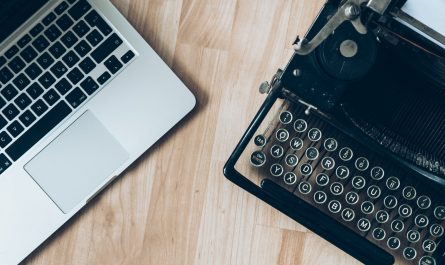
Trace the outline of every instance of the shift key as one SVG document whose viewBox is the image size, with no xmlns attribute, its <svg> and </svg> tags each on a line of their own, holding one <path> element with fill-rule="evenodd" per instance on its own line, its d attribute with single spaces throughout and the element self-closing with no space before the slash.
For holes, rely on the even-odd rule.
<svg viewBox="0 0 445 265">
<path fill-rule="evenodd" d="M 100 63 L 104 60 L 116 49 L 120 46 L 123 42 L 116 33 L 114 33 L 92 52 L 91 55 L 98 65 Z"/>
</svg>

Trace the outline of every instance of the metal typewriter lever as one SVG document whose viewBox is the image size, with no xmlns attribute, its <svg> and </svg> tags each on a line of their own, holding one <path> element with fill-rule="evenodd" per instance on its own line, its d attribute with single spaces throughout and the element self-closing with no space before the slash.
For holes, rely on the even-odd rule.
<svg viewBox="0 0 445 265">
<path fill-rule="evenodd" d="M 309 41 L 304 38 L 296 43 L 294 46 L 295 52 L 300 55 L 306 55 L 312 52 L 316 48 L 345 21 L 350 21 L 356 30 L 361 34 L 367 34 L 367 29 L 362 23 L 360 19 L 361 9 L 361 4 L 366 2 L 369 0 L 347 0 L 337 11 L 329 20 L 324 26 L 316 35 L 313 39 Z"/>
</svg>

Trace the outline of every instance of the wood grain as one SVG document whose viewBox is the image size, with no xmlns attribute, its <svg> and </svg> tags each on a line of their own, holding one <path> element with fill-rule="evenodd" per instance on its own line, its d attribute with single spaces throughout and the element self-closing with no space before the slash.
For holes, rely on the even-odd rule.
<svg viewBox="0 0 445 265">
<path fill-rule="evenodd" d="M 136 162 L 118 180 L 24 262 L 32 265 L 89 264 L 230 264 L 234 265 L 305 264 L 358 264 L 355 260 L 225 179 L 221 169 L 264 98 L 256 91 L 260 82 L 269 79 L 278 67 L 283 67 L 292 54 L 291 45 L 297 34 L 304 34 L 324 1 L 320 0 L 112 0 L 114 4 L 149 43 L 191 89 L 198 99 L 198 106 L 195 112 L 187 118 Z"/>
</svg>

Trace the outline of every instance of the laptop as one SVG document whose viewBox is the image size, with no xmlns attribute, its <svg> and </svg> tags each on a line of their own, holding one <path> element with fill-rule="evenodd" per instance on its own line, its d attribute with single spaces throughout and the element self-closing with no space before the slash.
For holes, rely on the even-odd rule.
<svg viewBox="0 0 445 265">
<path fill-rule="evenodd" d="M 19 263 L 84 206 L 107 185 L 194 108 L 196 100 L 192 94 L 108 0 L 2 0 L 0 4 L 0 20 L 2 27 L 0 34 L 0 258 L 0 264 L 6 265 Z"/>
</svg>

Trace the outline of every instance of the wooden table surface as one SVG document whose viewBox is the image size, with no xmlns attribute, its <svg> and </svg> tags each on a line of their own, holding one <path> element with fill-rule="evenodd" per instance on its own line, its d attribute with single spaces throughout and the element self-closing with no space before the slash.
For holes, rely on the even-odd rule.
<svg viewBox="0 0 445 265">
<path fill-rule="evenodd" d="M 291 44 L 298 34 L 304 34 L 324 1 L 320 0 L 112 0 L 115 5 L 180 77 L 197 97 L 198 103 L 196 110 L 137 161 L 109 188 L 27 259 L 24 264 L 60 265 L 65 264 L 175 264 L 230 265 L 309 264 L 359 264 L 355 260 L 227 180 L 221 172 L 224 164 L 265 97 L 258 93 L 258 85 L 272 76 L 279 66 L 283 68 L 292 53 Z"/>
</svg>

